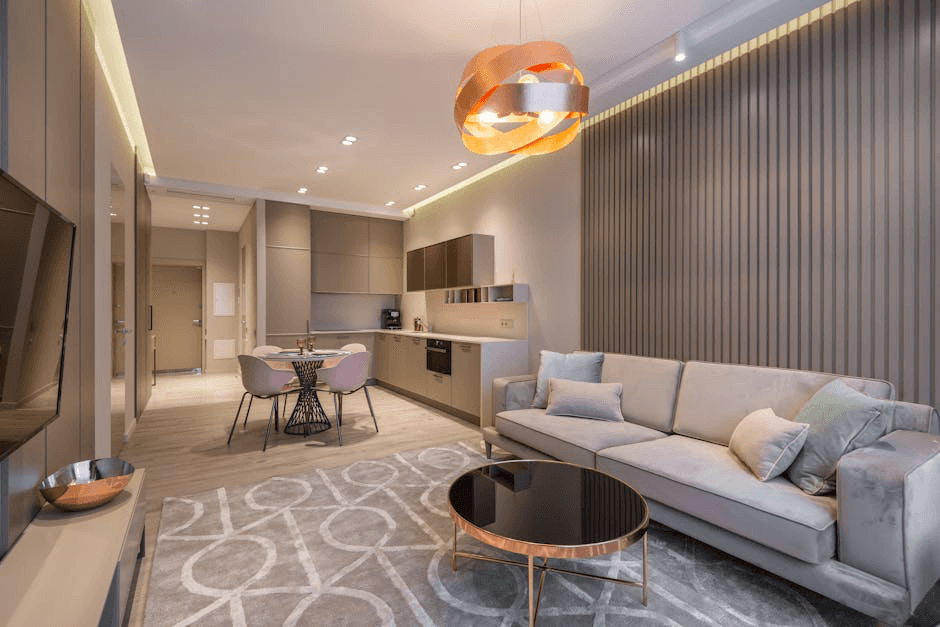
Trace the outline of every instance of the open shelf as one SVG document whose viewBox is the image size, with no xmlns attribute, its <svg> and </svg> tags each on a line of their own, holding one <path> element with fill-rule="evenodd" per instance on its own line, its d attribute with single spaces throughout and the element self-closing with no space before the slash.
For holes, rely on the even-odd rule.
<svg viewBox="0 0 940 627">
<path fill-rule="evenodd" d="M 528 284 L 510 284 L 474 287 L 468 288 L 449 289 L 444 291 L 444 304 L 450 304 L 510 303 L 524 303 L 528 301 Z"/>
</svg>

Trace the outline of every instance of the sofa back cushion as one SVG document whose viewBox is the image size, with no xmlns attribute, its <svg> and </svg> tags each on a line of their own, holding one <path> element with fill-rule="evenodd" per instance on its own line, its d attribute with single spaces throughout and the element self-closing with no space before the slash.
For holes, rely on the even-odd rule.
<svg viewBox="0 0 940 627">
<path fill-rule="evenodd" d="M 624 417 L 627 421 L 668 433 L 672 430 L 673 411 L 683 363 L 679 361 L 620 354 L 606 353 L 602 370 L 601 383 L 622 383 L 621 409 Z"/>
<path fill-rule="evenodd" d="M 675 433 L 727 446 L 735 427 L 745 416 L 758 409 L 770 407 L 777 416 L 793 420 L 804 405 L 819 389 L 834 379 L 840 379 L 850 387 L 875 398 L 894 399 L 894 388 L 890 383 L 880 380 L 846 377 L 818 372 L 703 362 L 686 362 L 679 388 L 673 429 Z"/>
</svg>

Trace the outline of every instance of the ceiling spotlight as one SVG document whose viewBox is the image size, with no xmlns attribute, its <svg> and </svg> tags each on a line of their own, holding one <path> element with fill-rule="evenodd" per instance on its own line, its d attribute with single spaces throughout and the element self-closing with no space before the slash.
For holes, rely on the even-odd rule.
<svg viewBox="0 0 940 627">
<path fill-rule="evenodd" d="M 206 221 L 202 221 L 201 224 L 204 225 L 208 225 L 208 222 Z"/>
<path fill-rule="evenodd" d="M 417 185 L 416 185 L 412 188 L 416 191 L 420 191 L 426 188 L 427 186 L 424 184 L 419 184 Z"/>
<path fill-rule="evenodd" d="M 451 167 L 455 170 L 459 170 L 463 167 L 459 165 L 455 165 Z"/>
<path fill-rule="evenodd" d="M 354 143 L 352 141 L 344 140 L 341 143 L 346 146 L 350 146 Z"/>
<path fill-rule="evenodd" d="M 193 205 L 192 208 L 195 209 L 200 209 L 200 205 Z"/>
<path fill-rule="evenodd" d="M 194 217 L 199 218 L 197 217 L 201 217 L 201 214 L 199 213 L 194 213 L 193 216 Z"/>
<path fill-rule="evenodd" d="M 207 211 L 208 211 L 211 209 L 207 206 L 202 206 L 202 210 Z"/>
<path fill-rule="evenodd" d="M 385 203 L 385 206 L 390 207 L 396 204 L 396 202 L 394 201 L 389 201 Z"/>
<path fill-rule="evenodd" d="M 319 165 L 316 171 L 321 174 L 325 173 L 328 171 L 328 167 L 326 166 L 321 165 L 320 167 Z"/>
<path fill-rule="evenodd" d="M 358 138 L 354 136 L 348 135 L 344 138 L 344 140 L 343 141 L 352 143 L 357 141 Z"/>
<path fill-rule="evenodd" d="M 194 220 L 193 223 L 198 225 L 199 223 L 200 225 L 200 221 L 198 220 Z"/>
<path fill-rule="evenodd" d="M 208 219 L 210 216 L 207 214 L 202 214 L 202 216 L 200 217 Z"/>
<path fill-rule="evenodd" d="M 466 167 L 468 164 L 465 162 L 459 162 L 457 165 L 461 167 Z"/>
<path fill-rule="evenodd" d="M 111 217 L 116 217 L 117 215 L 116 213 L 112 212 L 110 214 Z"/>
<path fill-rule="evenodd" d="M 675 40 L 675 56 L 674 58 L 676 62 L 681 62 L 685 60 L 687 56 L 687 51 L 684 33 L 680 31 L 681 32 L 676 33 Z"/>
<path fill-rule="evenodd" d="M 302 194 L 306 194 L 308 190 L 306 187 L 300 187 L 299 189 L 298 187 L 297 193 Z"/>
</svg>

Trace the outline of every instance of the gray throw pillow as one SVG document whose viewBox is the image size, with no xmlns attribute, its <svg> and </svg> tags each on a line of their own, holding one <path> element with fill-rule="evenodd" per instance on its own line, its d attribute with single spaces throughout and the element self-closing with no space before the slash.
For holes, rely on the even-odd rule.
<svg viewBox="0 0 940 627">
<path fill-rule="evenodd" d="M 872 444 L 887 432 L 891 424 L 893 401 L 873 398 L 851 388 L 838 378 L 823 386 L 801 409 L 793 421 L 809 424 L 809 431 L 803 448 L 788 470 L 789 479 L 807 493 L 814 495 L 826 494 L 835 490 L 837 465 L 841 457 L 850 451 Z"/>
<path fill-rule="evenodd" d="M 541 350 L 540 355 L 540 365 L 537 378 L 536 393 L 531 405 L 534 408 L 546 408 L 548 397 L 549 378 L 556 378 L 588 382 L 600 382 L 602 368 L 604 357 L 604 353 L 580 353 L 562 354 L 545 350 Z"/>
<path fill-rule="evenodd" d="M 804 445 L 809 431 L 809 425 L 788 420 L 777 416 L 771 408 L 765 408 L 750 413 L 737 425 L 730 439 L 729 448 L 752 472 L 761 481 L 767 481 L 780 475 L 790 466 Z"/>
<path fill-rule="evenodd" d="M 624 421 L 621 409 L 622 383 L 598 383 L 574 381 L 556 378 L 550 378 L 549 383 L 549 392 L 546 411 L 546 415 L 558 415 L 612 421 Z"/>
</svg>

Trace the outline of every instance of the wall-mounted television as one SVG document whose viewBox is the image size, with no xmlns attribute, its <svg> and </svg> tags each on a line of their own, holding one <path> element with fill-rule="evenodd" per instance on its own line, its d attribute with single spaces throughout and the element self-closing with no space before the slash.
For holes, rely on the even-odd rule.
<svg viewBox="0 0 940 627">
<path fill-rule="evenodd" d="M 75 225 L 0 169 L 0 461 L 59 414 L 75 233 Z"/>
</svg>

